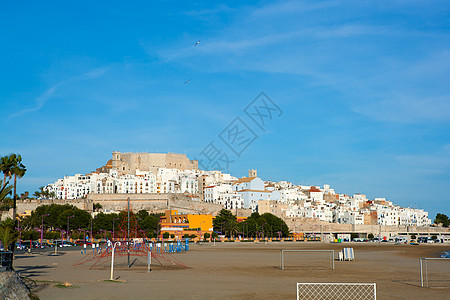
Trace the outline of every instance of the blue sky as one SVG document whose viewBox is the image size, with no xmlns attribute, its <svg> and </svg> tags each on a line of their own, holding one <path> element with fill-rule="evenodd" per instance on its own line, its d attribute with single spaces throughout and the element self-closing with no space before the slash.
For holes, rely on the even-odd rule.
<svg viewBox="0 0 450 300">
<path fill-rule="evenodd" d="M 370 197 L 385 197 L 400 205 L 424 208 L 434 217 L 437 212 L 450 213 L 450 83 L 449 3 L 445 1 L 267 1 L 190 2 L 162 1 L 156 3 L 112 1 L 102 3 L 57 1 L 42 3 L 30 1 L 17 3 L 0 2 L 0 92 L 2 140 L 0 144 L 0 154 L 20 153 L 29 171 L 19 183 L 19 191 L 32 191 L 65 175 L 88 172 L 104 164 L 114 151 L 180 152 L 194 159 L 212 140 L 234 160 L 229 169 L 234 176 L 245 176 L 249 168 L 256 168 L 263 179 L 286 180 L 299 184 L 330 185 L 341 193 L 365 193 Z M 223 144 L 218 136 L 238 116 L 254 131 L 258 138 L 238 157 Z M 282 109 L 283 114 L 270 120 L 263 132 L 242 111 L 262 90 Z"/>
</svg>

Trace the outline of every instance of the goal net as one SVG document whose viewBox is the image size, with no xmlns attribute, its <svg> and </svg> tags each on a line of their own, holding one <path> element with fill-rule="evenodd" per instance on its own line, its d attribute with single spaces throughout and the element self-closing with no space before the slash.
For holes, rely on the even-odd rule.
<svg viewBox="0 0 450 300">
<path fill-rule="evenodd" d="M 376 300 L 376 283 L 297 283 L 297 300 L 333 299 L 371 300 Z"/>
<path fill-rule="evenodd" d="M 334 269 L 334 262 L 335 258 L 334 254 L 334 250 L 280 250 L 280 268 L 283 270 L 287 269 L 306 268 L 314 267 L 317 268 L 327 268 Z"/>
<path fill-rule="evenodd" d="M 446 287 L 446 288 L 450 287 L 450 258 L 420 258 L 420 279 L 421 287 Z"/>
</svg>

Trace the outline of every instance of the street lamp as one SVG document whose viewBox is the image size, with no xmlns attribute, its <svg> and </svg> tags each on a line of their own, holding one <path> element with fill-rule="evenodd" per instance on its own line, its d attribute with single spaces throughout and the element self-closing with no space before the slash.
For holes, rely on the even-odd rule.
<svg viewBox="0 0 450 300">
<path fill-rule="evenodd" d="M 92 231 L 93 223 L 93 219 L 91 215 L 90 225 L 91 241 L 93 244 L 93 235 Z"/>
<path fill-rule="evenodd" d="M 21 240 L 21 233 L 20 222 L 20 218 L 18 218 L 18 226 L 17 230 L 19 231 L 19 247 L 22 248 L 21 245 L 22 247 Z"/>
<path fill-rule="evenodd" d="M 44 214 L 46 215 L 42 215 L 41 226 L 41 238 L 40 243 L 42 248 L 43 238 L 43 219 L 45 216 L 49 216 L 49 214 Z"/>
<path fill-rule="evenodd" d="M 54 230 L 62 232 L 61 233 L 61 248 L 62 246 L 63 240 L 63 236 L 64 230 L 57 228 Z M 57 253 L 58 243 L 54 241 L 55 252 L 55 256 Z"/>
<path fill-rule="evenodd" d="M 76 217 L 73 215 L 72 216 L 68 216 L 67 219 L 67 241 L 71 240 L 70 239 L 69 230 L 69 222 L 70 218 Z"/>
</svg>

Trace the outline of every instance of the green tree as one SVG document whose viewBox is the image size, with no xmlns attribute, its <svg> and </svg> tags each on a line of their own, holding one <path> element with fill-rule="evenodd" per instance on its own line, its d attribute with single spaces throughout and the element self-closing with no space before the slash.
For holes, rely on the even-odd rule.
<svg viewBox="0 0 450 300">
<path fill-rule="evenodd" d="M 204 239 L 209 239 L 211 235 L 211 234 L 207 232 L 205 233 L 204 234 Z"/>
<path fill-rule="evenodd" d="M 255 211 L 245 222 L 240 223 L 240 230 L 243 234 L 247 236 L 260 237 L 264 236 L 271 237 L 277 237 L 281 235 L 282 237 L 286 237 L 290 235 L 289 229 L 286 223 L 280 218 L 272 214 L 268 213 L 261 215 Z"/>
<path fill-rule="evenodd" d="M 220 232 L 228 237 L 232 236 L 237 232 L 239 228 L 237 222 L 237 218 L 231 212 L 231 211 L 224 209 L 222 209 L 213 221 L 214 230 Z"/>
<path fill-rule="evenodd" d="M 12 154 L 8 155 L 7 155 L 0 158 L 0 170 L 3 174 L 4 176 L 3 185 L 6 185 L 7 181 L 6 180 L 7 178 L 11 179 L 12 175 L 12 169 L 14 166 L 14 160 Z"/>
<path fill-rule="evenodd" d="M 438 212 L 434 221 L 435 225 L 442 224 L 443 227 L 449 227 L 450 223 L 450 221 L 447 215 L 439 213 Z"/>
<path fill-rule="evenodd" d="M 14 177 L 14 183 L 13 204 L 13 220 L 16 220 L 17 208 L 16 209 L 17 193 L 17 179 L 18 179 L 22 178 L 25 174 L 27 170 L 25 166 L 23 164 L 21 155 L 18 155 L 12 154 L 15 155 L 14 161 L 14 165 L 12 169 L 12 174 Z"/>
<path fill-rule="evenodd" d="M 168 239 L 170 235 L 168 232 L 164 232 L 163 234 L 163 238 L 166 239 Z"/>
<path fill-rule="evenodd" d="M 11 193 L 13 187 L 6 182 L 4 185 L 1 179 L 0 182 L 0 222 L 4 211 L 8 211 L 11 208 L 12 204 L 12 198 L 8 197 Z"/>
<path fill-rule="evenodd" d="M 0 240 L 5 250 L 6 251 L 15 249 L 14 248 L 14 243 L 17 241 L 18 237 L 18 233 L 12 230 L 11 227 L 7 227 L 1 226 L 0 229 Z"/>
<path fill-rule="evenodd" d="M 99 203 L 94 203 L 93 206 L 93 211 L 97 211 L 98 212 L 101 208 L 102 210 L 102 205 Z"/>
<path fill-rule="evenodd" d="M 368 239 L 373 239 L 374 237 L 375 236 L 371 233 L 368 234 Z"/>
</svg>

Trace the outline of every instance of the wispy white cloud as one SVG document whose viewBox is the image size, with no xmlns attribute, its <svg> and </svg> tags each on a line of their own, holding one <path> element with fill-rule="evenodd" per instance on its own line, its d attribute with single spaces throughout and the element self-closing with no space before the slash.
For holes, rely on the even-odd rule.
<svg viewBox="0 0 450 300">
<path fill-rule="evenodd" d="M 89 80 L 95 79 L 100 77 L 108 71 L 110 67 L 103 67 L 99 68 L 96 68 L 80 75 L 74 76 L 67 79 L 59 82 L 55 84 L 46 90 L 39 96 L 35 100 L 35 105 L 32 107 L 26 108 L 20 111 L 14 113 L 9 116 L 6 120 L 10 120 L 24 114 L 38 111 L 43 108 L 46 103 L 52 98 L 56 95 L 57 91 L 70 84 L 78 81 Z"/>
<path fill-rule="evenodd" d="M 341 5 L 343 5 L 336 1 L 279 1 L 279 2 L 261 7 L 254 10 L 251 14 L 251 16 L 258 17 L 277 16 L 289 14 L 289 15 L 296 14 L 303 12 L 307 12 L 335 7 Z"/>
<path fill-rule="evenodd" d="M 194 17 L 210 15 L 214 14 L 227 12 L 231 12 L 232 10 L 229 6 L 222 4 L 212 8 L 201 8 L 203 9 L 185 11 L 183 14 Z"/>
</svg>

